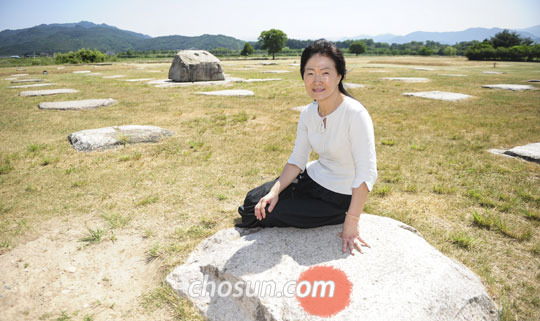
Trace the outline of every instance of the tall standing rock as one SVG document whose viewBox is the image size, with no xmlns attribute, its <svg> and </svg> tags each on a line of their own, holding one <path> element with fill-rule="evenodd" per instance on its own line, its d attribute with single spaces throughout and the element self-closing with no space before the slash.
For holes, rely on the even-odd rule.
<svg viewBox="0 0 540 321">
<path fill-rule="evenodd" d="M 202 50 L 182 50 L 177 53 L 170 68 L 168 77 L 174 81 L 181 82 L 210 81 L 216 81 L 225 79 L 222 66 L 219 60 L 209 52 Z"/>
</svg>

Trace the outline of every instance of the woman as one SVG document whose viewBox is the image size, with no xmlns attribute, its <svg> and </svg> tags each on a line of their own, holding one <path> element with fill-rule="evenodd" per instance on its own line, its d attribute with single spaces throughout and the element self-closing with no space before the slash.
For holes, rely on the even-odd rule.
<svg viewBox="0 0 540 321">
<path fill-rule="evenodd" d="M 251 190 L 239 210 L 242 220 L 238 227 L 288 227 L 307 228 L 344 223 L 341 234 L 343 252 L 356 248 L 361 252 L 360 243 L 369 246 L 359 235 L 358 222 L 369 193 L 377 177 L 375 145 L 372 121 L 366 109 L 345 90 L 342 82 L 346 72 L 345 60 L 340 50 L 327 40 L 319 40 L 303 50 L 300 70 L 308 95 L 315 101 L 303 109 L 299 119 L 295 144 L 293 151 L 279 178 Z M 308 158 L 313 149 L 319 156 L 318 160 L 308 163 Z"/>
</svg>

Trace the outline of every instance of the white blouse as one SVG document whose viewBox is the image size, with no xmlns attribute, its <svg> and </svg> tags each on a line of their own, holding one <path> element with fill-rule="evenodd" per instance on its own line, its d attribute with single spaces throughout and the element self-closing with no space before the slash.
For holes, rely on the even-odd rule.
<svg viewBox="0 0 540 321">
<path fill-rule="evenodd" d="M 327 116 L 321 117 L 318 112 L 318 105 L 316 101 L 304 107 L 300 115 L 297 130 L 297 135 L 294 148 L 288 162 L 297 166 L 303 170 L 307 167 L 308 174 L 315 182 L 332 191 L 343 194 L 352 195 L 352 189 L 360 186 L 365 182 L 370 192 L 377 178 L 376 157 L 373 125 L 370 115 L 363 105 L 355 99 L 345 96 L 341 105 Z M 306 164 L 312 149 L 319 155 L 319 159 Z M 326 117 L 326 129 L 323 121 Z"/>
</svg>

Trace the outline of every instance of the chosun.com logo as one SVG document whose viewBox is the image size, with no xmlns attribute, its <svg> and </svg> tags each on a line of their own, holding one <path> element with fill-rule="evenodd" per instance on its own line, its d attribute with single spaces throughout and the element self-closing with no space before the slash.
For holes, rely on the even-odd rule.
<svg viewBox="0 0 540 321">
<path fill-rule="evenodd" d="M 280 290 L 276 289 L 276 283 L 273 281 L 237 281 L 234 284 L 228 281 L 221 281 L 218 285 L 213 281 L 208 281 L 208 275 L 206 275 L 203 281 L 196 281 L 189 284 L 188 291 L 188 295 L 192 297 L 210 296 L 255 297 L 284 297 L 291 298 L 296 297 L 299 304 L 308 314 L 323 317 L 330 317 L 338 313 L 349 306 L 352 289 L 352 284 L 348 279 L 345 273 L 339 269 L 329 266 L 320 265 L 311 267 L 302 273 L 297 280 L 286 282 Z"/>
</svg>

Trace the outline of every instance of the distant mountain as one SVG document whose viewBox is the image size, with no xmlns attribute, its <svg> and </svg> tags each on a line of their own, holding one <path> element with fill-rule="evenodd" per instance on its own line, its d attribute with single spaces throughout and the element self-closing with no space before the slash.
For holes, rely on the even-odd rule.
<svg viewBox="0 0 540 321">
<path fill-rule="evenodd" d="M 115 52 L 130 50 L 176 50 L 194 48 L 208 50 L 220 47 L 237 50 L 242 48 L 244 42 L 234 38 L 221 35 L 204 35 L 196 37 L 176 36 L 157 37 L 153 38 L 147 35 L 119 29 L 105 24 L 100 25 L 85 21 L 76 23 L 56 24 L 44 24 L 30 28 L 14 30 L 5 30 L 0 32 L 0 56 L 18 55 L 46 53 L 51 54 L 57 52 L 75 51 L 82 48 L 98 49 L 104 52 Z"/>
<path fill-rule="evenodd" d="M 540 37 L 540 25 L 536 25 L 538 26 L 535 26 L 523 29 L 519 29 L 518 31 L 528 32 L 528 33 L 532 34 L 537 37 Z"/>
<path fill-rule="evenodd" d="M 0 32 L 0 56 L 20 55 L 74 51 L 83 48 L 98 49 L 104 52 L 117 52 L 131 50 L 145 51 L 156 50 L 167 50 L 198 49 L 209 50 L 217 48 L 225 48 L 233 50 L 241 50 L 245 41 L 223 35 L 210 35 L 206 34 L 194 37 L 176 35 L 153 38 L 147 35 L 124 30 L 104 24 L 95 24 L 91 22 L 82 21 L 77 23 L 53 24 L 44 24 L 30 28 L 14 30 L 5 30 Z M 464 31 L 450 32 L 414 32 L 404 36 L 386 34 L 375 36 L 361 35 L 351 38 L 338 39 L 342 41 L 352 39 L 372 39 L 376 42 L 395 43 L 401 44 L 413 41 L 420 41 L 424 42 L 429 40 L 451 45 L 463 41 L 482 40 L 492 37 L 504 29 L 496 28 L 471 28 Z M 529 28 L 514 30 L 523 37 L 528 37 L 540 44 L 540 24 Z M 305 41 L 290 39 L 288 43 L 296 42 L 300 43 L 303 49 Z"/>
<path fill-rule="evenodd" d="M 389 34 L 374 36 L 368 36 L 362 35 L 353 37 L 347 39 L 372 39 L 376 42 L 396 43 L 401 44 L 413 41 L 420 41 L 424 42 L 429 40 L 438 42 L 444 44 L 448 44 L 452 45 L 459 42 L 476 40 L 481 41 L 493 37 L 495 34 L 504 30 L 500 28 L 493 28 L 489 29 L 485 28 L 470 28 L 464 31 L 448 32 L 425 32 L 419 31 L 400 36 Z M 517 32 L 522 37 L 527 37 L 540 44 L 540 25 L 532 27 L 519 30 L 510 30 Z"/>
</svg>

